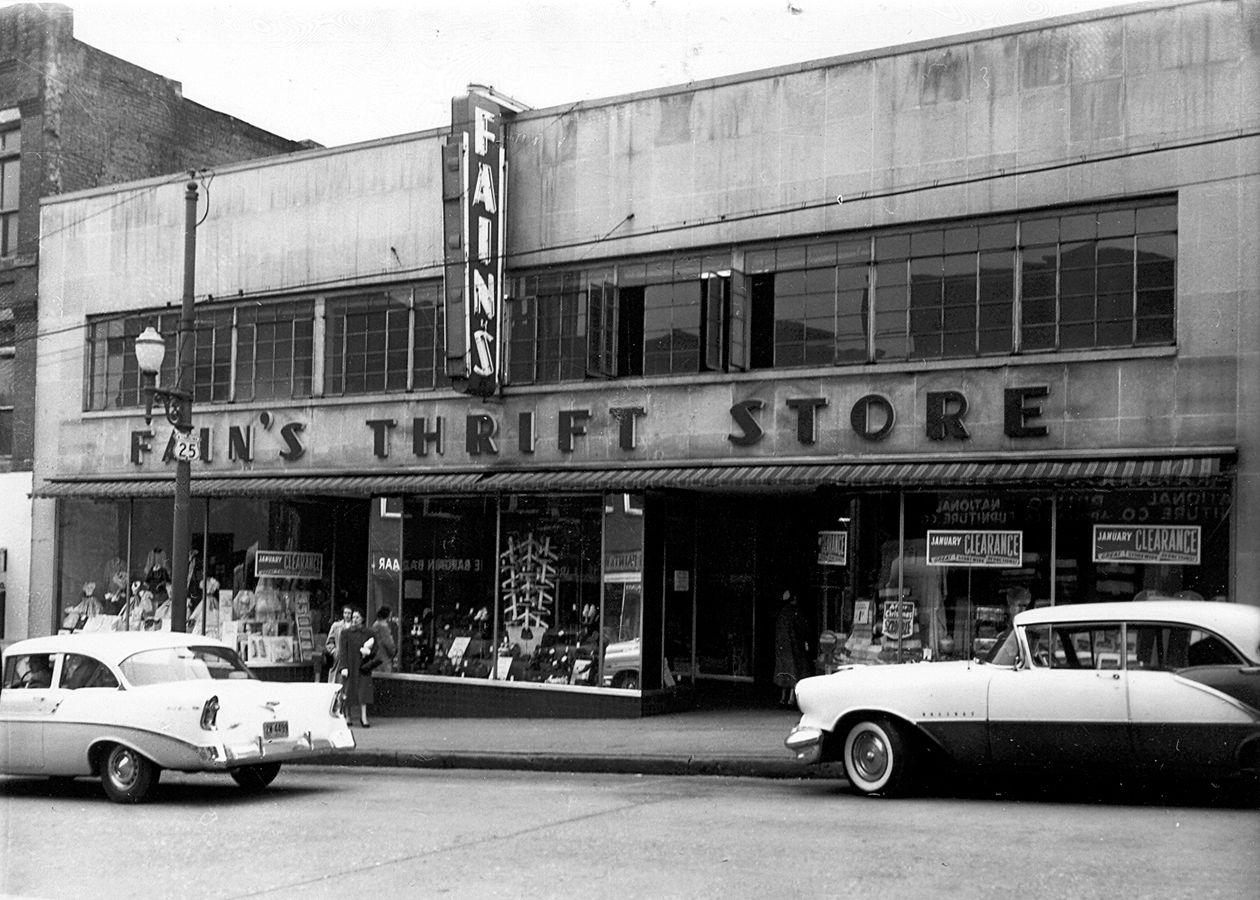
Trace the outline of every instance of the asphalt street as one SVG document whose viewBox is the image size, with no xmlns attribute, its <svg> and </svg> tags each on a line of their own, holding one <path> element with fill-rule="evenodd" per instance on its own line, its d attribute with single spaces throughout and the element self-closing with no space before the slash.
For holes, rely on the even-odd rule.
<svg viewBox="0 0 1260 900">
<path fill-rule="evenodd" d="M 120 898 L 443 897 L 785 897 L 806 896 L 1022 898 L 1252 898 L 1260 881 L 1260 815 L 1253 809 L 1136 793 L 1105 800 L 1059 794 L 942 796 L 890 801 L 854 797 L 840 781 L 783 779 L 299 766 L 287 768 L 263 795 L 245 795 L 225 776 L 165 774 L 154 803 L 128 808 L 107 802 L 92 779 L 59 784 L 40 779 L 0 778 L 1 890 L 7 896 Z"/>
</svg>

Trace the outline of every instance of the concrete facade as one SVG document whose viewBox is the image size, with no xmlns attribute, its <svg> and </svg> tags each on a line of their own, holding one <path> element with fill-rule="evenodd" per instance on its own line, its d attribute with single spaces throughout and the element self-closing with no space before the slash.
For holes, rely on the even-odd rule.
<svg viewBox="0 0 1260 900">
<path fill-rule="evenodd" d="M 1236 456 L 1231 597 L 1255 603 L 1243 588 L 1260 580 L 1260 493 L 1260 259 L 1255 246 L 1260 224 L 1260 3 L 1210 1 L 1143 5 L 520 114 L 509 127 L 508 269 L 606 261 L 671 250 L 741 257 L 747 244 L 1128 197 L 1176 196 L 1178 221 L 1176 346 L 579 382 L 510 388 L 492 404 L 443 390 L 387 396 L 202 406 L 196 413 L 216 449 L 203 474 L 320 474 L 749 461 L 1024 459 L 1086 454 L 1119 459 L 1156 452 Z M 444 127 L 348 147 L 216 168 L 208 216 L 197 229 L 197 296 L 201 302 L 438 278 L 443 254 L 439 152 Z M 160 307 L 180 296 L 183 180 L 158 177 L 110 192 L 86 191 L 44 201 L 42 225 L 35 471 L 36 489 L 51 478 L 152 476 L 167 471 L 156 453 L 132 462 L 133 433 L 142 427 L 138 411 L 83 412 L 83 325 L 90 316 Z M 274 431 L 260 432 L 253 462 L 230 461 L 225 450 L 226 430 L 256 421 L 262 412 L 303 425 L 307 452 L 293 463 L 281 459 Z M 944 445 L 925 436 L 924 395 L 931 390 L 960 390 L 970 400 L 969 442 Z M 1046 383 L 1045 437 L 1011 439 L 1001 429 L 1004 389 Z M 888 396 L 899 418 L 889 439 L 873 449 L 848 428 L 849 406 L 869 392 Z M 749 398 L 766 401 L 768 439 L 750 449 L 731 442 L 730 408 Z M 461 438 L 467 417 L 489 414 L 498 423 L 501 446 L 495 459 L 467 455 Z M 411 450 L 411 422 L 447 420 L 452 436 L 445 454 L 420 457 Z M 49 621 L 55 604 L 55 572 L 42 565 L 32 573 L 31 622 Z M 801 442 L 789 398 L 825 398 L 817 443 Z M 55 500 L 35 505 L 35 558 L 56 559 Z M 590 411 L 590 428 L 572 452 L 551 429 L 572 408 Z M 622 446 L 610 408 L 645 407 L 636 448 Z M 516 451 L 519 413 L 533 411 L 544 429 L 528 457 Z M 398 420 L 382 456 L 367 420 Z"/>
</svg>

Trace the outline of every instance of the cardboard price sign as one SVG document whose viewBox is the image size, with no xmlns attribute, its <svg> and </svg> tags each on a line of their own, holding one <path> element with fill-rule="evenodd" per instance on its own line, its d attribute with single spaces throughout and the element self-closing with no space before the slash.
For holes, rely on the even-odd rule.
<svg viewBox="0 0 1260 900">
<path fill-rule="evenodd" d="M 294 608 L 297 633 L 297 660 L 306 660 L 314 657 L 315 644 L 311 620 L 309 595 L 305 592 L 297 592 L 294 597 Z"/>
</svg>

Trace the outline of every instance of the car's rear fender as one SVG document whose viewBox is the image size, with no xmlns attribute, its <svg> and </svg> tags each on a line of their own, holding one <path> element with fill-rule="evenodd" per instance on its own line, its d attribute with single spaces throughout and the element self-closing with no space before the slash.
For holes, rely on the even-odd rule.
<svg viewBox="0 0 1260 900">
<path fill-rule="evenodd" d="M 1248 708 L 1254 713 L 1260 712 L 1260 666 L 1231 664 L 1224 665 L 1199 666 L 1180 669 L 1176 672 L 1177 676 L 1225 695 Z"/>
<path fill-rule="evenodd" d="M 88 749 L 89 764 L 93 775 L 98 775 L 105 756 L 113 745 L 126 746 L 162 768 L 193 771 L 207 767 L 195 746 L 187 742 L 156 732 L 134 732 L 130 730 L 114 729 L 95 736 Z"/>
<path fill-rule="evenodd" d="M 1237 763 L 1239 770 L 1256 775 L 1260 775 L 1260 735 L 1243 741 L 1238 748 Z"/>
</svg>

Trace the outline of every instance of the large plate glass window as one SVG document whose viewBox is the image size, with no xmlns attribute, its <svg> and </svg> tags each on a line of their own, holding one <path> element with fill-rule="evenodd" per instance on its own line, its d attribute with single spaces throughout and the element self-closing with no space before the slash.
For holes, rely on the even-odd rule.
<svg viewBox="0 0 1260 900">
<path fill-rule="evenodd" d="M 407 673 L 489 678 L 494 660 L 493 610 L 496 514 L 494 500 L 486 497 L 408 497 L 402 522 L 402 594 L 398 616 L 401 628 L 400 670 Z"/>
<path fill-rule="evenodd" d="M 1056 603 L 1168 598 L 1226 599 L 1228 590 L 1231 497 L 1228 488 L 1209 484 L 1184 484 L 1140 489 L 1068 490 L 1058 496 Z"/>
<path fill-rule="evenodd" d="M 593 496 L 508 495 L 500 508 L 497 605 L 499 644 L 495 672 L 501 679 L 565 685 L 597 685 L 600 638 L 600 595 L 601 497 Z"/>
</svg>

